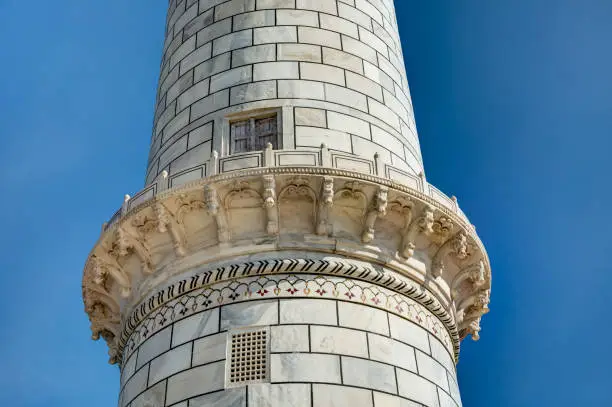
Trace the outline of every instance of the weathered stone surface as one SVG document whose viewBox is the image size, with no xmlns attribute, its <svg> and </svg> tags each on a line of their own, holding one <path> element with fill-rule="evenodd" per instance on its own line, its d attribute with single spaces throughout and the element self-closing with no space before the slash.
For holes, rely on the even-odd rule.
<svg viewBox="0 0 612 407">
<path fill-rule="evenodd" d="M 361 359 L 349 357 L 342 357 L 342 376 L 344 384 L 377 390 L 389 393 L 397 393 L 397 386 L 394 367 L 377 362 Z"/>
<path fill-rule="evenodd" d="M 271 327 L 271 352 L 309 352 L 309 327 L 306 325 L 282 325 L 280 326 L 275 326 Z"/>
<path fill-rule="evenodd" d="M 339 322 L 341 326 L 352 328 L 361 329 L 367 331 L 379 333 L 383 335 L 389 335 L 389 326 L 386 313 L 371 307 L 348 303 L 340 302 L 338 306 Z"/>
<path fill-rule="evenodd" d="M 335 383 L 341 383 L 340 363 L 339 356 L 334 355 L 289 353 L 290 354 L 271 354 L 271 382 L 312 382 Z"/>
<path fill-rule="evenodd" d="M 304 323 L 328 325 L 337 325 L 336 304 L 334 301 L 310 300 L 299 299 L 297 300 L 280 300 L 280 322 L 283 324 L 291 324 Z"/>
<path fill-rule="evenodd" d="M 368 345 L 365 332 L 357 331 L 343 328 L 316 326 L 312 326 L 310 331 L 311 347 L 311 352 L 330 353 L 363 357 L 368 357 Z"/>
<path fill-rule="evenodd" d="M 264 325 L 273 325 L 278 323 L 278 305 L 277 301 L 262 301 L 255 303 L 243 303 L 225 306 L 221 308 L 221 330 L 225 330 L 236 327 Z"/>
<path fill-rule="evenodd" d="M 198 395 L 223 389 L 224 387 L 224 370 L 225 364 L 223 361 L 198 367 L 185 371 L 173 376 L 168 379 L 167 398 L 166 403 L 170 405 L 179 401 L 193 397 Z"/>
<path fill-rule="evenodd" d="M 173 349 L 157 357 L 150 363 L 149 378 L 148 382 L 149 386 L 162 380 L 173 374 L 189 368 L 191 364 L 192 349 L 192 345 L 189 343 Z"/>
</svg>

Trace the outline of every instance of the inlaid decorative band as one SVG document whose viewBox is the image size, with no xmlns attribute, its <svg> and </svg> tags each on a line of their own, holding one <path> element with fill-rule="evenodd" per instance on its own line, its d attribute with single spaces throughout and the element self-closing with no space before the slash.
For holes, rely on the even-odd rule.
<svg viewBox="0 0 612 407">
<path fill-rule="evenodd" d="M 410 279 L 386 268 L 369 263 L 342 259 L 266 259 L 227 265 L 202 272 L 176 282 L 154 294 L 137 306 L 124 324 L 119 344 L 120 355 L 127 350 L 128 354 L 150 335 L 179 320 L 195 313 L 222 305 L 263 298 L 304 297 L 329 298 L 360 303 L 392 312 L 421 326 L 438 338 L 457 359 L 459 354 L 459 337 L 453 316 L 444 309 L 433 295 Z M 291 277 L 281 277 L 277 274 L 291 274 Z"/>
</svg>

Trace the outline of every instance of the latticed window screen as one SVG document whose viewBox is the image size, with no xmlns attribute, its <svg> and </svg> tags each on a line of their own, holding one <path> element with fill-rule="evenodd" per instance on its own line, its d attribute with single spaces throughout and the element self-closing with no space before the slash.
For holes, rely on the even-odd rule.
<svg viewBox="0 0 612 407">
<path fill-rule="evenodd" d="M 278 149 L 278 124 L 277 115 L 267 117 L 253 118 L 231 123 L 231 152 L 234 153 L 263 150 L 267 145 L 267 143 L 271 143 L 274 149 Z"/>
<path fill-rule="evenodd" d="M 270 337 L 269 327 L 255 327 L 253 328 L 247 328 L 231 330 L 228 333 L 228 342 L 226 368 L 226 387 L 235 387 L 255 383 L 269 382 L 269 359 Z"/>
</svg>

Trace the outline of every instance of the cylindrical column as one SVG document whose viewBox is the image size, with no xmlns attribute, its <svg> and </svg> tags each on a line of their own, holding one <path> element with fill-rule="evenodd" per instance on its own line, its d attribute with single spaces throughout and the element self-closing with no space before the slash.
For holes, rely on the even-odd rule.
<svg viewBox="0 0 612 407">
<path fill-rule="evenodd" d="M 276 270 L 293 269 L 296 273 L 275 273 L 271 257 L 261 256 L 240 262 L 210 265 L 182 276 L 182 280 L 165 288 L 162 292 L 178 291 L 183 281 L 190 281 L 211 266 L 220 273 L 236 268 L 259 267 L 270 261 L 269 267 L 260 270 L 260 275 L 201 287 L 196 283 L 193 291 L 160 305 L 154 298 L 153 311 L 141 320 L 127 342 L 122 369 L 120 406 L 142 406 L 325 407 L 456 406 L 461 405 L 451 344 L 442 322 L 423 306 L 413 300 L 370 281 L 346 277 L 352 267 L 363 268 L 363 263 L 337 258 L 331 262 L 315 254 L 309 254 L 309 263 L 301 258 L 287 258 Z M 309 265 L 323 273 L 335 268 L 335 276 L 300 274 Z M 387 276 L 395 275 L 391 270 L 382 269 Z"/>
<path fill-rule="evenodd" d="M 149 184 L 165 169 L 171 175 L 187 172 L 205 174 L 213 149 L 221 156 L 260 150 L 270 141 L 277 150 L 317 150 L 324 142 L 332 152 L 338 153 L 331 162 L 334 167 L 387 176 L 386 165 L 397 173 L 419 174 L 422 170 L 422 162 L 392 0 L 199 0 L 170 0 L 153 133 L 146 179 Z M 232 169 L 256 166 L 255 160 L 232 161 Z M 303 165 L 306 161 L 286 154 L 281 161 L 288 166 L 293 160 Z"/>
</svg>

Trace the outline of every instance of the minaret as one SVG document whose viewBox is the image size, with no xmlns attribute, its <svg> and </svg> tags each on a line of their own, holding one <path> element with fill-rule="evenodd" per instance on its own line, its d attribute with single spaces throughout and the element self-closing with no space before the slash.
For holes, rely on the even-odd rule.
<svg viewBox="0 0 612 407">
<path fill-rule="evenodd" d="M 109 346 L 110 362 L 121 367 L 119 406 L 343 407 L 461 406 L 456 374 L 460 341 L 468 336 L 478 340 L 481 316 L 488 311 L 491 276 L 486 250 L 454 197 L 449 197 L 426 182 L 392 0 L 170 0 L 152 138 L 144 188 L 126 200 L 106 224 L 87 260 L 83 278 L 83 295 L 94 339 L 103 337 Z"/>
</svg>

